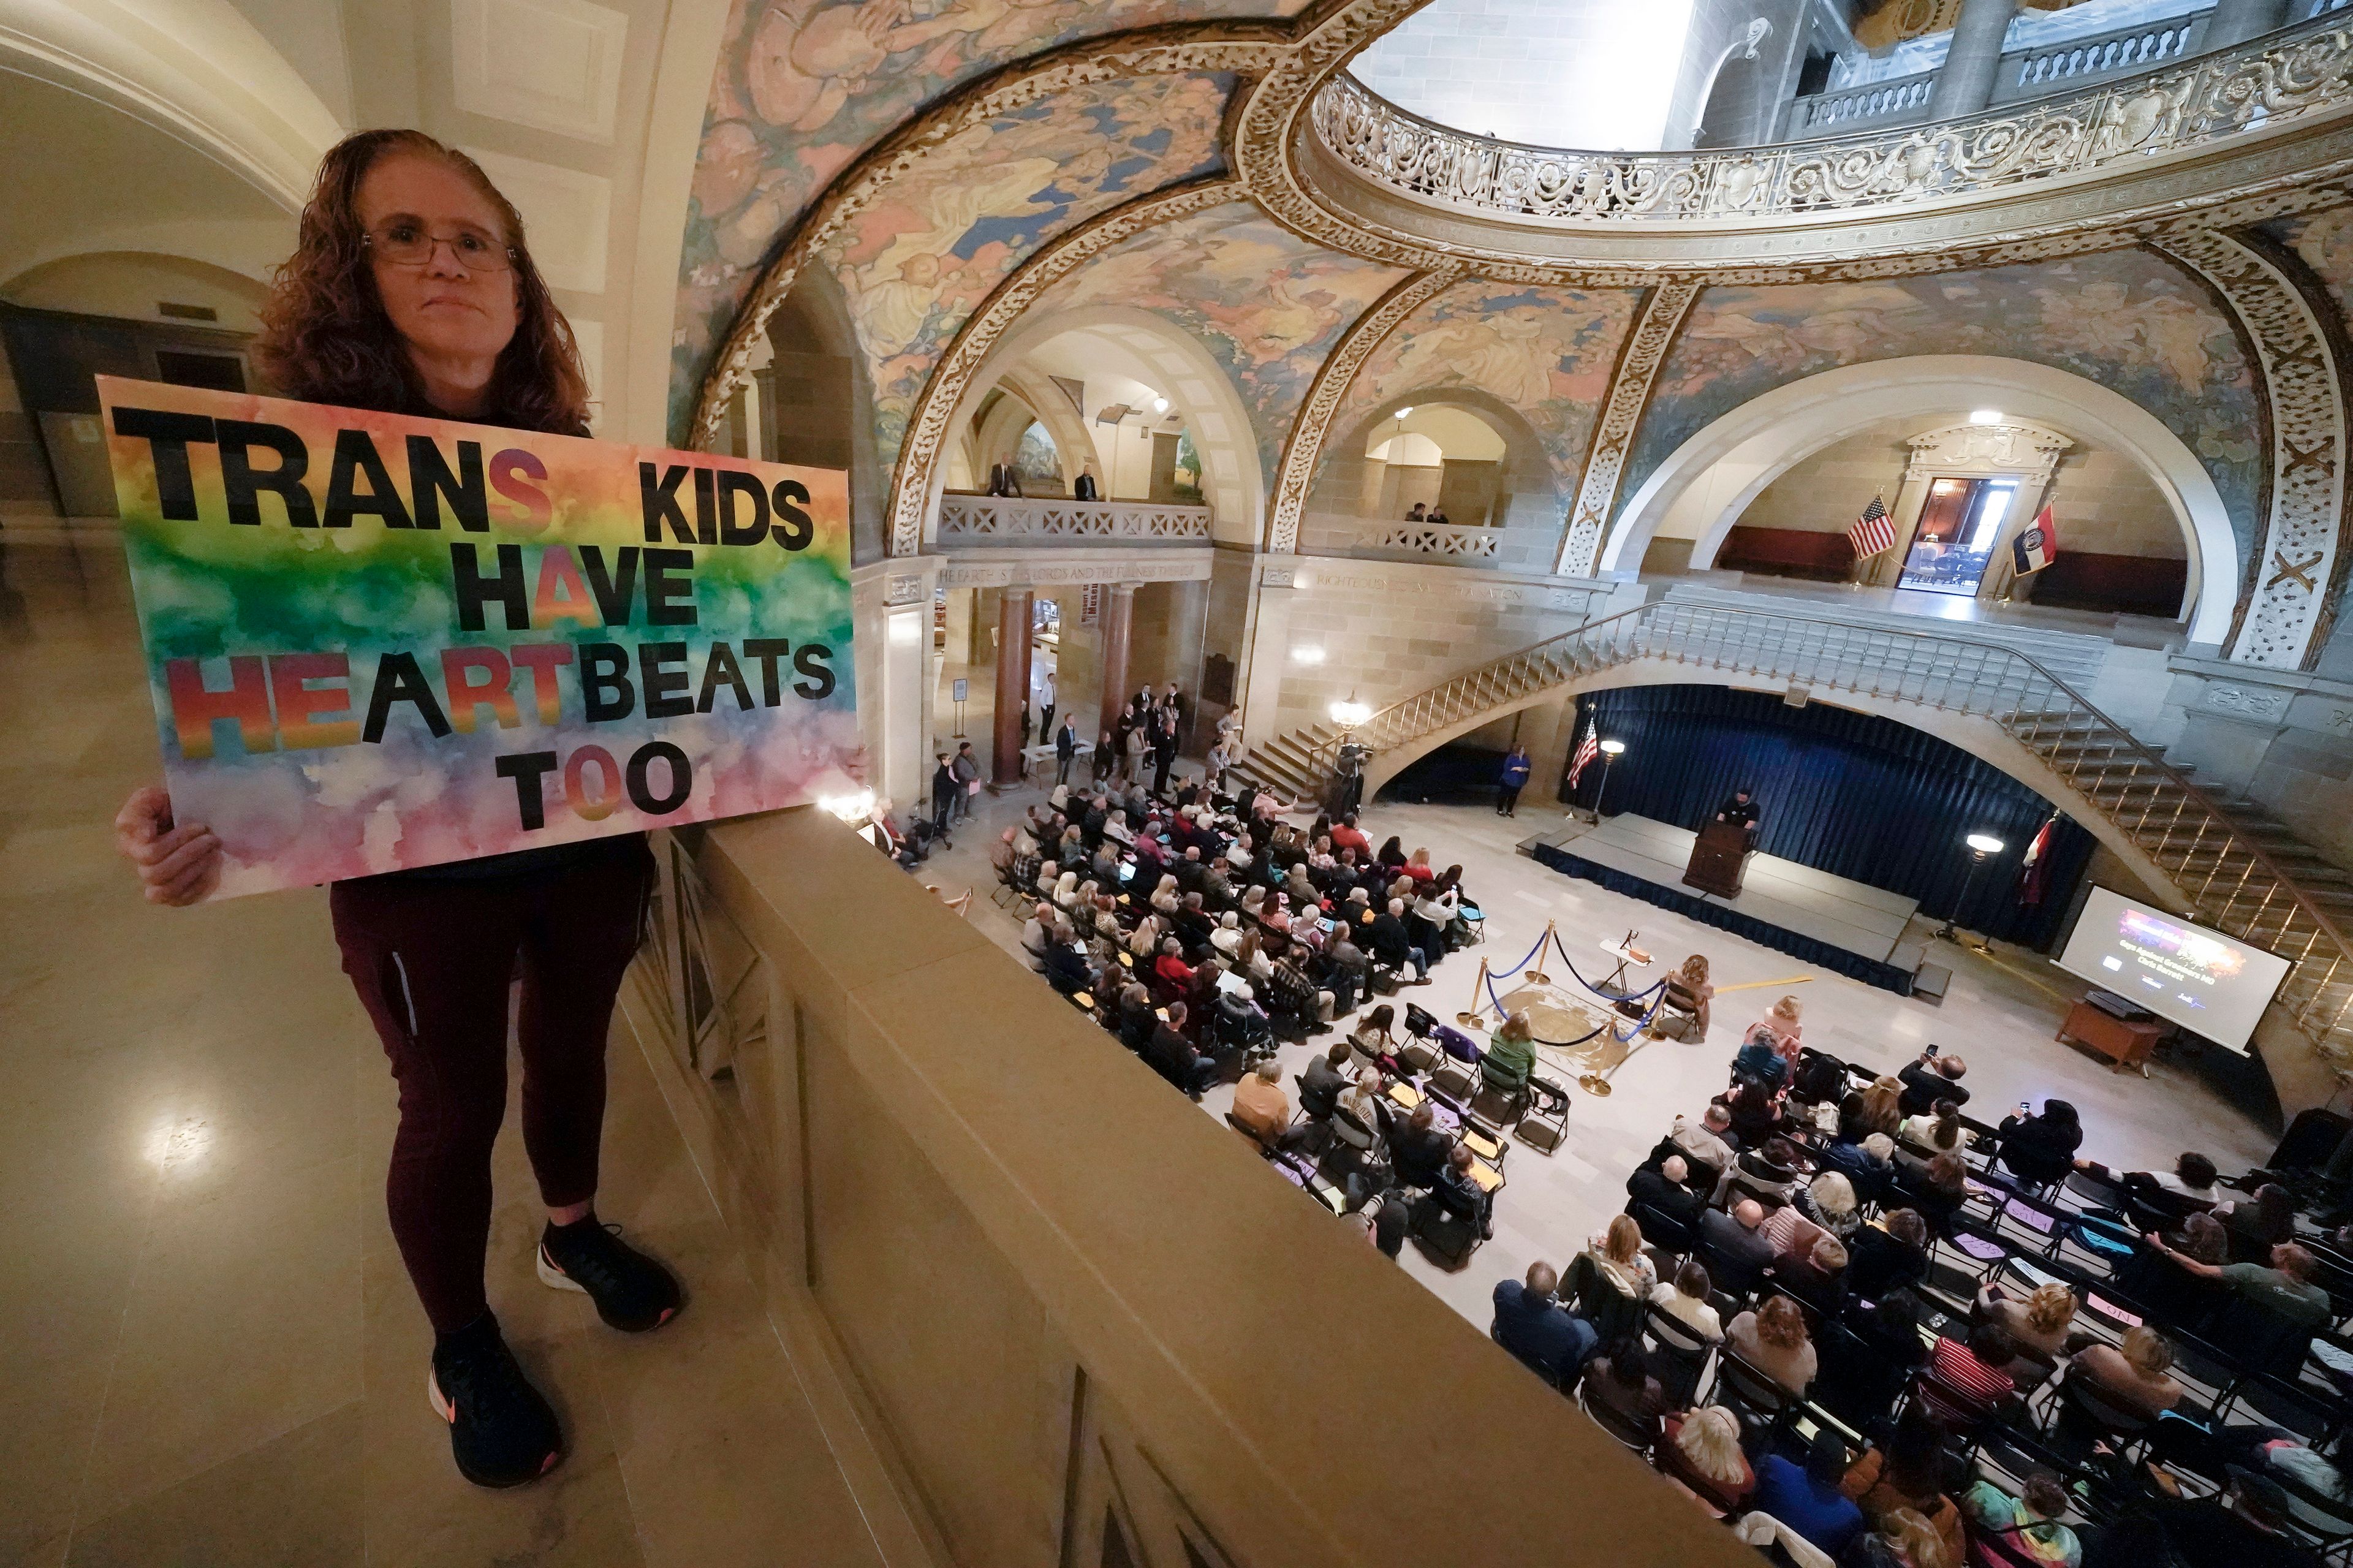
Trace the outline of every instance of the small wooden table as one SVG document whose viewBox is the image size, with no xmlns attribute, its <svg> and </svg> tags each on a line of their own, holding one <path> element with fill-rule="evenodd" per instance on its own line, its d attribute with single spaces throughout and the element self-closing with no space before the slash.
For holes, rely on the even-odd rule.
<svg viewBox="0 0 2353 1568">
<path fill-rule="evenodd" d="M 1654 961 L 1649 956 L 1621 943 L 1604 941 L 1598 943 L 1601 950 L 1617 961 L 1614 972 L 1595 989 L 1602 992 L 1616 991 L 1622 996 L 1627 991 L 1625 977 L 1628 967 L 1650 968 Z"/>
<path fill-rule="evenodd" d="M 2158 1041 L 2170 1026 L 2155 1016 L 2133 1021 L 2117 1018 L 2085 999 L 2075 1003 L 2054 1037 L 2062 1043 L 2087 1047 L 2111 1058 L 2116 1071 L 2137 1064 L 2144 1077 L 2148 1076 L 2147 1061 Z"/>
</svg>

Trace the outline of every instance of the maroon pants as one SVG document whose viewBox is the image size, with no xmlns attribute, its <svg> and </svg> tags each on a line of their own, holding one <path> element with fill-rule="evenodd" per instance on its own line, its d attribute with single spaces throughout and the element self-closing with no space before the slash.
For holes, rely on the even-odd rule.
<svg viewBox="0 0 2353 1568">
<path fill-rule="evenodd" d="M 615 839 L 555 869 L 470 879 L 371 879 L 340 883 L 331 890 L 332 917 L 344 967 L 382 1039 L 397 1082 L 400 1115 L 386 1184 L 390 1222 L 406 1267 L 434 1329 L 444 1333 L 464 1326 L 485 1310 L 484 1262 L 491 1213 L 491 1157 L 505 1110 L 510 984 L 519 966 L 522 981 L 517 1032 L 523 1064 L 522 1125 L 525 1148 L 546 1205 L 558 1207 L 586 1201 L 596 1193 L 606 1084 L 604 1058 L 611 1012 L 620 981 L 639 943 L 653 866 L 642 838 Z"/>
</svg>

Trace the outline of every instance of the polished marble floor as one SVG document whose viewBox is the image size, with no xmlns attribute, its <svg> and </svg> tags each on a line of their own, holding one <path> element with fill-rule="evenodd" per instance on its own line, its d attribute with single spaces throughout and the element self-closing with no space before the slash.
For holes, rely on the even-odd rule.
<svg viewBox="0 0 2353 1568">
<path fill-rule="evenodd" d="M 1973 1113 L 1996 1121 L 2022 1100 L 2059 1096 L 2075 1103 L 2087 1129 L 2086 1153 L 2124 1169 L 2167 1168 L 2184 1148 L 2204 1149 L 2227 1173 L 2266 1156 L 2275 1139 L 2243 1106 L 2253 1066 L 2236 1058 L 2198 1064 L 2160 1058 L 2147 1080 L 2053 1041 L 2057 1021 L 2083 987 L 2034 953 L 1999 948 L 1991 960 L 1929 939 L 1935 922 L 1915 919 L 1906 941 L 1928 942 L 1932 958 L 1955 971 L 1943 1003 L 1898 997 L 1655 907 L 1550 871 L 1515 852 L 1523 837 L 1567 826 L 1565 812 L 1525 802 L 1511 821 L 1478 805 L 1373 805 L 1363 824 L 1376 843 L 1397 833 L 1407 847 L 1429 847 L 1434 865 L 1462 864 L 1466 886 L 1487 914 L 1488 940 L 1440 963 L 1433 984 L 1401 993 L 1445 1019 L 1472 1005 L 1480 957 L 1512 967 L 1552 922 L 1588 975 L 1601 978 L 1598 944 L 1639 927 L 1641 946 L 1662 958 L 1705 952 L 1719 987 L 1808 976 L 1804 984 L 1764 985 L 1719 999 L 1705 1041 L 1645 1043 L 1623 1061 L 1608 1099 L 1574 1092 L 1567 1141 L 1553 1156 L 1516 1143 L 1506 1158 L 1493 1239 L 1451 1273 L 1408 1246 L 1403 1265 L 1484 1331 L 1494 1282 L 1541 1258 L 1561 1266 L 1625 1204 L 1624 1179 L 1680 1112 L 1695 1115 L 1725 1083 L 1729 1059 L 1745 1027 L 1785 991 L 1803 999 L 1806 1040 L 1856 1065 L 1894 1071 L 1932 1042 L 1966 1058 Z M 986 847 L 1034 795 L 1000 797 L 923 872 L 949 896 L 978 882 L 969 916 L 1018 954 L 1019 916 L 991 905 Z M 1282 1050 L 1287 1094 L 1314 1045 Z M 1232 1089 L 1220 1087 L 1203 1098 L 1204 1112 L 1223 1119 Z M 1547 1075 L 1572 1083 L 1577 1071 L 1554 1064 Z"/>
<path fill-rule="evenodd" d="M 606 1330 L 583 1297 L 546 1290 L 529 1266 L 540 1218 L 514 1128 L 501 1141 L 490 1293 L 518 1353 L 551 1393 L 570 1434 L 566 1461 L 548 1480 L 517 1492 L 483 1493 L 457 1477 L 422 1387 L 430 1337 L 393 1249 L 381 1199 L 396 1100 L 381 1052 L 339 970 L 322 890 L 272 894 L 183 912 L 147 907 L 110 846 L 111 814 L 129 787 L 153 775 L 156 755 L 119 548 L 102 532 L 76 546 L 49 530 L 1 529 L 0 542 L 0 1564 L 670 1564 L 884 1562 L 630 1036 L 616 1033 L 601 1211 L 677 1266 L 691 1291 L 689 1310 L 658 1333 L 636 1339 Z"/>
</svg>

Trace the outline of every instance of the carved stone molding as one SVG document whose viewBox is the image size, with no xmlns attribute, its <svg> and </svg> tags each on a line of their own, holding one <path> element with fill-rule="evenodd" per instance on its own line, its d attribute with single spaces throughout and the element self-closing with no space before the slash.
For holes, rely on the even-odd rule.
<svg viewBox="0 0 2353 1568">
<path fill-rule="evenodd" d="M 2200 707 L 2232 717 L 2264 721 L 2278 720 L 2285 714 L 2291 699 L 2288 693 L 2260 689 L 2216 683 L 2208 685 L 2201 695 Z"/>
<path fill-rule="evenodd" d="M 2151 123 L 2135 78 L 2101 91 L 2123 94 L 2081 125 L 2079 141 L 2109 153 L 2167 137 L 2188 150 L 2147 159 L 2127 152 L 2084 178 L 2047 175 L 1938 205 L 1912 199 L 1853 212 L 1798 191 L 1791 212 L 1766 224 L 1728 209 L 1709 224 L 1603 224 L 1543 230 L 1391 189 L 1348 167 L 1306 124 L 1330 74 L 1307 81 L 1310 60 L 1345 51 L 1310 52 L 1315 41 L 1337 35 L 1350 50 L 1391 24 L 1396 0 L 1361 0 L 1336 12 L 1287 61 L 1247 90 L 1229 150 L 1237 174 L 1271 216 L 1310 241 L 1415 270 L 1453 267 L 1504 281 L 1561 287 L 1645 287 L 1673 276 L 1700 283 L 1759 284 L 1862 279 L 2041 260 L 2121 247 L 2190 226 L 2237 226 L 2348 199 L 2353 154 L 2353 26 L 2333 20 L 2254 52 L 2183 67 L 2194 81 L 2162 73 L 2173 119 Z M 1971 160 L 2042 155 L 2019 139 L 1965 121 L 1899 133 L 1962 138 Z M 1919 163 L 1917 151 L 1892 153 L 1880 163 L 1901 173 Z M 1649 175 L 1604 183 L 1630 200 Z M 2191 110 L 2214 138 L 2199 145 Z"/>
<path fill-rule="evenodd" d="M 922 548 L 923 526 L 939 463 L 948 443 L 954 416 L 972 379 L 1007 331 L 1044 290 L 1108 248 L 1147 229 L 1240 197 L 1243 194 L 1232 181 L 1219 178 L 1147 195 L 1102 215 L 1049 244 L 1003 280 L 984 303 L 965 321 L 930 375 L 911 415 L 887 498 L 887 547 L 892 555 L 914 554 Z"/>
<path fill-rule="evenodd" d="M 971 126 L 1083 85 L 1149 76 L 1223 72 L 1254 76 L 1287 57 L 1288 26 L 1262 22 L 1225 22 L 1178 26 L 1087 40 L 1008 68 L 944 100 L 906 124 L 852 164 L 812 207 L 776 258 L 766 266 L 704 378 L 688 435 L 689 445 L 705 447 L 713 441 L 726 404 L 744 381 L 758 338 L 808 260 L 846 224 L 886 195 L 892 184 L 944 143 Z"/>
<path fill-rule="evenodd" d="M 1927 432 L 1906 440 L 1912 453 L 1904 477 L 1906 481 L 1926 480 L 1941 474 L 2005 473 L 2025 475 L 2038 484 L 2048 482 L 2063 453 L 2075 444 L 2069 438 L 2038 426 L 2010 424 L 1990 425 L 1961 424 Z"/>
<path fill-rule="evenodd" d="M 1005 498 L 955 494 L 942 499 L 938 540 L 944 546 L 957 543 L 1008 543 L 1030 541 L 1110 540 L 1126 543 L 1164 541 L 1182 544 L 1208 543 L 1212 530 L 1212 510 L 1208 506 L 1126 500 L 1081 501 L 1047 498 Z"/>
<path fill-rule="evenodd" d="M 2353 99 L 2353 26 L 2330 13 L 2300 26 L 2185 64 L 1943 121 L 1762 146 L 1670 152 L 1596 152 L 1524 145 L 1456 131 L 1409 113 L 1340 73 L 1317 88 L 1306 121 L 1325 149 L 1363 176 L 1419 201 L 1522 225 L 1692 226 L 1889 206 L 1922 207 L 1998 195 L 2009 188 L 2095 175 L 2109 164 L 2149 162 L 2253 132 L 2274 133 L 2297 119 L 2339 114 Z"/>
<path fill-rule="evenodd" d="M 2327 590 L 2336 577 L 2340 553 L 2347 428 L 2341 370 L 2323 322 L 2296 283 L 2261 251 L 2220 232 L 2207 231 L 2171 237 L 2160 247 L 2201 274 L 2227 300 L 2255 344 L 2271 418 L 2270 496 L 2249 582 L 2242 588 L 2242 615 L 2226 655 L 2232 661 L 2293 669 L 2304 668 L 2317 652 Z"/>
<path fill-rule="evenodd" d="M 1455 281 L 1459 274 L 1447 271 L 1415 274 L 1399 281 L 1350 328 L 1323 363 L 1286 440 L 1268 521 L 1266 550 L 1284 554 L 1295 551 L 1299 525 L 1330 424 L 1363 363 L 1409 314 Z"/>
<path fill-rule="evenodd" d="M 1652 383 L 1683 319 L 1701 289 L 1688 282 L 1669 282 L 1653 289 L 1623 348 L 1588 451 L 1585 468 L 1562 541 L 1556 569 L 1565 575 L 1588 575 L 1595 570 L 1622 475 L 1624 462 L 1650 396 Z"/>
<path fill-rule="evenodd" d="M 1109 584 L 1130 587 L 1145 583 L 1207 580 L 1210 575 L 1214 550 L 1206 547 L 1128 552 L 1096 548 L 1067 550 L 1033 549 L 944 552 L 937 582 L 943 587 L 1043 587 Z"/>
</svg>

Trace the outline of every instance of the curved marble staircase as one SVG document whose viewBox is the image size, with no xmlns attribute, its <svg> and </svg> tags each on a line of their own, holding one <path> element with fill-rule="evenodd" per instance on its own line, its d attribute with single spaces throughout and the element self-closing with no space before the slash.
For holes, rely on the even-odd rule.
<svg viewBox="0 0 2353 1568">
<path fill-rule="evenodd" d="M 2208 925 L 2295 962 L 2277 1000 L 2330 1058 L 2353 1058 L 2353 950 L 2344 932 L 2353 922 L 2353 874 L 2323 858 L 2252 802 L 2217 799 L 2141 742 L 2031 654 L 1993 642 L 1738 606 L 1662 600 L 1600 618 L 1469 669 L 1377 711 L 1356 733 L 1376 755 L 1423 749 L 1533 702 L 1549 690 L 1637 660 L 1659 660 L 1869 697 L 1991 721 L 2045 763 L 2168 875 Z M 1339 731 L 1320 723 L 1253 747 L 1237 771 L 1293 799 L 1319 795 Z"/>
</svg>

